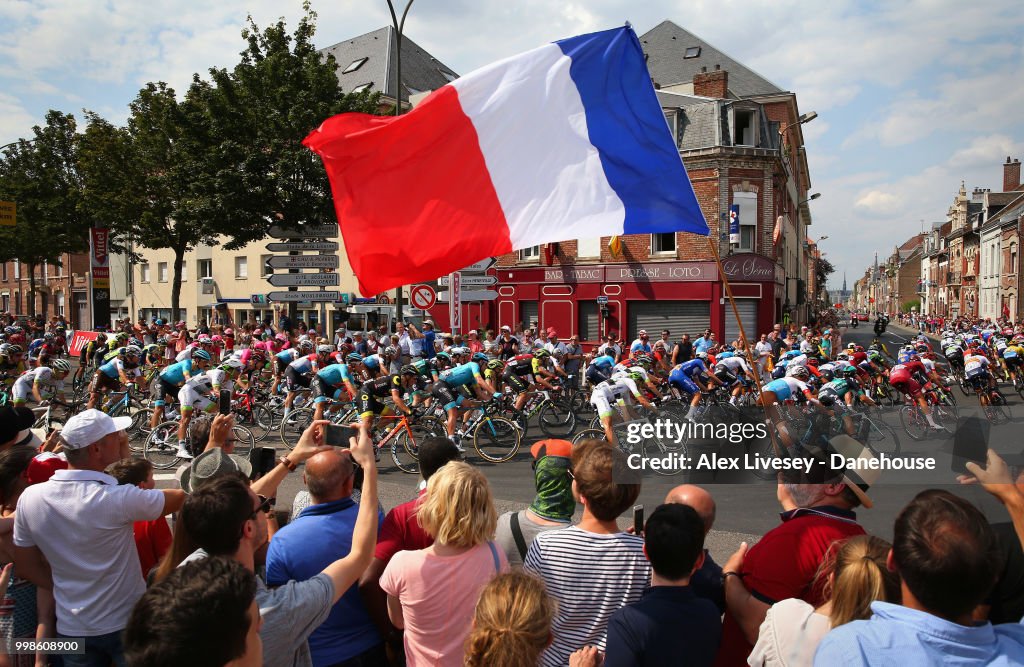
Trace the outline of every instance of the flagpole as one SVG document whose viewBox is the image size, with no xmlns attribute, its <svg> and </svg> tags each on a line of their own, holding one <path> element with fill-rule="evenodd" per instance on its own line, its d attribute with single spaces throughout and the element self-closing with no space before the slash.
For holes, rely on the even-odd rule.
<svg viewBox="0 0 1024 667">
<path fill-rule="evenodd" d="M 751 369 L 757 378 L 753 384 L 755 394 L 764 414 L 766 423 L 770 421 L 766 406 L 762 402 L 761 398 L 760 383 L 761 379 L 755 370 L 756 366 L 750 351 L 748 341 L 726 273 L 722 264 L 716 240 L 713 235 L 708 235 L 708 242 L 715 260 L 726 294 L 737 322 L 740 333 L 740 340 L 745 356 L 750 364 Z M 768 432 L 777 455 L 782 456 L 782 450 L 777 441 L 773 429 L 769 428 Z"/>
<path fill-rule="evenodd" d="M 402 88 L 401 71 L 401 53 L 404 25 L 408 13 L 414 0 L 408 0 L 399 21 L 392 0 L 386 0 L 389 8 L 397 39 L 396 56 L 396 93 L 395 116 L 401 115 Z M 394 325 L 403 320 L 403 309 L 404 303 L 403 288 L 400 284 L 396 289 L 395 298 L 395 320 Z M 385 81 L 384 87 L 386 92 L 387 81 Z"/>
</svg>

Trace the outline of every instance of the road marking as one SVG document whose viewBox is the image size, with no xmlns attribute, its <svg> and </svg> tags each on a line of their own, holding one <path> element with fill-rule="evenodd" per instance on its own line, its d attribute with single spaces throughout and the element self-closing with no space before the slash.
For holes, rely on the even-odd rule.
<svg viewBox="0 0 1024 667">
<path fill-rule="evenodd" d="M 153 477 L 155 481 L 168 481 L 176 479 L 176 473 L 154 473 Z"/>
</svg>

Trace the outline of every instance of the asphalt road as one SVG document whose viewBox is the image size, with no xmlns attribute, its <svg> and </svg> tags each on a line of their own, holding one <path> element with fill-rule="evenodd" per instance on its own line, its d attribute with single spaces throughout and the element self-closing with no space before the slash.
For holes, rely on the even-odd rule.
<svg viewBox="0 0 1024 667">
<path fill-rule="evenodd" d="M 715 559 L 724 559 L 744 540 L 754 540 L 779 523 L 775 483 L 744 484 L 722 483 L 720 478 L 705 472 L 697 479 L 685 473 L 669 477 L 649 473 L 644 477 L 640 501 L 650 510 L 662 502 L 667 492 L 675 485 L 692 481 L 708 488 L 716 499 L 717 515 L 715 529 L 709 537 L 709 546 Z M 1004 520 L 1006 511 L 981 489 L 959 485 L 951 468 L 954 437 L 916 442 L 906 436 L 894 411 L 884 419 L 897 429 L 902 443 L 901 457 L 935 457 L 936 470 L 929 473 L 890 471 L 869 491 L 875 508 L 858 510 L 858 519 L 869 532 L 891 540 L 893 520 L 901 508 L 921 490 L 941 486 L 966 497 L 983 509 L 992 520 Z M 503 464 L 489 464 L 471 455 L 467 459 L 482 469 L 488 477 L 500 511 L 523 507 L 531 502 L 535 492 L 528 445 L 542 437 L 535 426 L 516 458 Z M 381 465 L 381 503 L 389 508 L 414 496 L 420 478 L 402 472 L 391 466 L 386 452 Z M 1009 424 L 993 428 L 991 435 L 991 446 L 1002 454 L 1021 459 L 1019 431 L 1024 421 L 1024 404 L 1012 391 L 1003 391 L 1009 397 L 1012 420 Z M 278 495 L 278 509 L 290 507 L 294 495 L 304 487 L 299 470 L 283 483 Z M 882 340 L 893 354 L 913 334 L 908 330 L 891 325 Z M 867 346 L 874 337 L 870 326 L 863 324 L 858 328 L 844 330 L 844 342 L 856 342 Z M 976 404 L 976 399 L 956 393 L 962 416 Z M 625 526 L 630 518 L 626 513 L 619 522 Z"/>
</svg>

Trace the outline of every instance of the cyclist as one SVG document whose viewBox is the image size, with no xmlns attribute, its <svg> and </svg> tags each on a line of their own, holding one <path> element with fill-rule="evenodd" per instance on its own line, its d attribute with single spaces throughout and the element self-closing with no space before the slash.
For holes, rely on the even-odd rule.
<svg viewBox="0 0 1024 667">
<path fill-rule="evenodd" d="M 15 381 L 26 369 L 26 365 L 23 359 L 23 349 L 19 344 L 4 344 L 0 350 L 0 376 L 7 386 L 11 386 Z"/>
<path fill-rule="evenodd" d="M 625 405 L 626 396 L 630 396 L 646 408 L 656 412 L 656 407 L 642 395 L 636 383 L 629 373 L 619 373 L 595 386 L 591 395 L 590 402 L 597 412 L 608 442 L 614 445 L 618 444 L 612 425 L 612 421 L 617 412 L 616 405 L 620 404 Z"/>
<path fill-rule="evenodd" d="M 430 389 L 432 385 L 436 380 L 436 376 L 432 374 L 431 367 L 427 360 L 420 359 L 410 364 L 403 365 L 400 370 L 401 374 L 406 375 L 412 374 L 414 378 L 411 395 L 413 408 L 430 400 Z M 491 370 L 485 370 L 485 379 L 490 371 Z"/>
<path fill-rule="evenodd" d="M 1022 338 L 1018 336 L 1012 339 L 1003 351 L 1002 356 L 1008 370 L 1012 384 L 1017 386 L 1017 378 L 1022 362 L 1024 362 L 1024 345 L 1022 345 Z"/>
<path fill-rule="evenodd" d="M 505 366 L 504 362 L 499 359 L 489 359 L 485 366 L 483 373 L 484 377 L 496 390 L 501 391 L 502 387 L 501 377 L 504 371 Z"/>
<path fill-rule="evenodd" d="M 982 405 L 990 405 L 989 390 L 995 382 L 989 370 L 990 360 L 975 346 L 969 346 L 964 358 L 964 370 L 968 383 L 978 392 Z"/>
<path fill-rule="evenodd" d="M 346 363 L 332 363 L 317 371 L 315 376 L 316 382 L 314 389 L 314 421 L 323 419 L 325 408 L 331 403 L 331 413 L 337 409 L 332 402 L 350 401 L 354 400 L 357 390 L 354 384 L 355 380 Z M 343 388 L 346 393 L 342 394 Z"/>
<path fill-rule="evenodd" d="M 708 374 L 707 362 L 708 354 L 702 351 L 696 353 L 695 358 L 678 365 L 670 372 L 668 382 L 671 389 L 677 398 L 681 398 L 683 393 L 691 395 L 690 407 L 686 418 L 693 422 L 696 407 L 699 403 L 702 394 L 710 390 L 711 385 L 723 386 L 723 382 L 712 374 Z M 702 380 L 707 377 L 707 384 Z"/>
<path fill-rule="evenodd" d="M 779 411 L 777 404 L 785 401 L 796 395 L 802 394 L 809 403 L 816 406 L 820 405 L 807 383 L 810 378 L 810 371 L 805 366 L 794 366 L 785 377 L 773 380 L 761 387 L 761 403 L 770 419 L 775 425 L 787 448 L 791 449 L 795 446 L 795 442 L 783 424 L 784 419 Z"/>
<path fill-rule="evenodd" d="M 306 340 L 299 344 L 300 355 L 285 368 L 285 376 L 287 393 L 284 405 L 284 419 L 289 416 L 298 388 L 310 388 L 312 378 L 320 369 L 328 365 L 330 361 L 331 345 L 322 345 L 315 349 L 312 341 Z"/>
<path fill-rule="evenodd" d="M 207 351 L 197 349 L 191 358 L 172 364 L 163 369 L 159 375 L 155 394 L 153 398 L 153 413 L 151 417 L 151 428 L 156 428 L 164 414 L 164 407 L 168 402 L 172 404 L 180 389 L 190 378 L 204 371 L 210 367 L 211 357 Z"/>
<path fill-rule="evenodd" d="M 59 400 L 64 401 L 64 380 L 71 371 L 71 366 L 66 360 L 56 359 L 51 362 L 51 366 L 39 366 L 22 374 L 15 382 L 12 388 L 13 405 L 17 406 L 25 404 L 30 396 L 38 405 L 45 400 L 40 389 L 45 386 L 52 389 Z"/>
<path fill-rule="evenodd" d="M 615 360 L 613 356 L 607 354 L 603 354 L 592 359 L 587 368 L 585 376 L 591 386 L 596 386 L 611 377 L 615 365 Z"/>
<path fill-rule="evenodd" d="M 390 396 L 394 403 L 396 409 L 406 416 L 412 416 L 412 410 L 404 401 L 402 395 L 404 390 L 412 386 L 415 378 L 405 374 L 386 374 L 364 382 L 359 388 L 356 403 L 360 421 L 360 428 L 370 434 L 376 416 L 391 414 L 390 407 L 378 400 Z M 379 459 L 379 453 L 375 446 L 375 458 Z"/>
<path fill-rule="evenodd" d="M 431 396 L 439 400 L 447 414 L 447 434 L 461 451 L 464 451 L 460 443 L 455 430 L 458 409 L 462 404 L 465 397 L 460 391 L 464 386 L 468 392 L 474 393 L 481 400 L 486 400 L 496 393 L 494 387 L 482 377 L 479 364 L 472 360 L 467 363 L 445 371 L 439 374 L 439 380 L 431 387 Z M 506 370 L 502 377 L 507 379 L 508 373 L 506 364 Z M 535 353 L 548 352 L 539 348 Z"/>
<path fill-rule="evenodd" d="M 136 382 L 142 373 L 140 366 L 142 355 L 142 350 L 136 346 L 130 345 L 120 349 L 120 354 L 97 369 L 89 388 L 90 397 L 87 408 L 92 409 L 101 404 L 99 400 L 112 391 L 116 392 L 126 388 L 129 382 Z"/>
<path fill-rule="evenodd" d="M 530 394 L 535 390 L 535 386 L 539 385 L 548 390 L 555 389 L 545 378 L 537 376 L 537 355 L 549 355 L 548 351 L 541 348 L 534 352 L 517 355 L 507 360 L 501 378 L 513 393 L 517 394 L 514 406 L 516 410 L 522 410 Z M 455 431 L 451 430 L 449 436 Z M 444 378 L 444 372 L 440 376 Z"/>
<path fill-rule="evenodd" d="M 724 386 L 731 389 L 730 403 L 735 405 L 738 398 L 747 386 L 756 381 L 756 377 L 750 367 L 743 358 L 734 354 L 727 356 L 719 355 L 716 359 L 714 374 L 722 382 Z"/>
<path fill-rule="evenodd" d="M 928 373 L 926 368 L 921 362 L 917 354 L 913 352 L 905 355 L 901 354 L 901 362 L 894 366 L 889 373 L 889 382 L 892 387 L 910 396 L 920 407 L 930 427 L 934 430 L 946 430 L 934 421 L 929 404 L 923 393 L 921 380 L 925 380 Z"/>
<path fill-rule="evenodd" d="M 273 359 L 274 366 L 273 379 L 270 391 L 271 395 L 276 395 L 281 379 L 285 374 L 286 370 L 291 362 L 295 361 L 301 354 L 308 354 L 313 351 L 313 344 L 307 340 L 297 346 L 284 348 L 274 354 Z"/>
<path fill-rule="evenodd" d="M 212 412 L 219 407 L 219 397 L 222 390 L 230 392 L 234 390 L 234 382 L 242 368 L 241 364 L 238 360 L 229 358 L 215 368 L 200 373 L 189 378 L 178 391 L 178 399 L 181 406 L 181 418 L 178 428 L 178 446 L 177 457 L 190 460 L 193 456 L 186 446 L 186 435 L 189 424 L 196 408 L 203 412 Z M 196 350 L 193 355 L 193 361 L 201 354 L 211 355 L 206 350 Z"/>
</svg>

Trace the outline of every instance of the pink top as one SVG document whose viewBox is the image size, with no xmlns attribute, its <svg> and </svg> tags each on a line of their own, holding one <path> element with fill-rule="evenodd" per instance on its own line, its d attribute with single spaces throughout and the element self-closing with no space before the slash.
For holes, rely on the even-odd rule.
<svg viewBox="0 0 1024 667">
<path fill-rule="evenodd" d="M 433 665 L 462 667 L 464 659 L 464 643 L 471 629 L 475 606 L 481 590 L 498 571 L 507 571 L 509 567 L 502 549 L 491 550 L 486 542 L 456 556 L 438 556 L 429 549 L 398 552 L 387 565 L 380 581 L 381 588 L 388 594 L 398 597 L 402 607 L 405 625 L 404 641 L 408 666 Z"/>
</svg>

